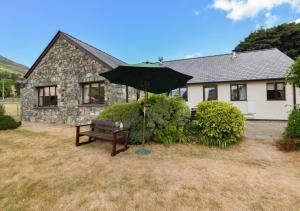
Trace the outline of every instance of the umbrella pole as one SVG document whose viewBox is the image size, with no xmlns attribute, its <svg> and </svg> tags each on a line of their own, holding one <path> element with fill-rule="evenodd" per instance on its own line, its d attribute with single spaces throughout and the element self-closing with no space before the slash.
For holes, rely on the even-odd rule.
<svg viewBox="0 0 300 211">
<path fill-rule="evenodd" d="M 145 83 L 145 92 L 144 109 L 144 113 L 143 111 L 144 115 L 143 123 L 142 138 L 142 147 L 136 151 L 137 154 L 142 155 L 146 155 L 150 154 L 150 150 L 149 150 L 144 147 L 145 145 L 145 138 L 146 122 L 146 112 L 148 100 L 148 92 L 146 86 L 147 88 L 146 84 L 146 80 Z"/>
<path fill-rule="evenodd" d="M 146 107 L 148 99 L 148 93 L 149 92 L 145 91 L 145 98 L 144 105 L 144 109 L 143 114 L 144 112 L 143 128 L 142 134 L 143 138 L 142 143 L 142 147 L 144 147 L 145 143 L 145 138 L 146 122 Z"/>
</svg>

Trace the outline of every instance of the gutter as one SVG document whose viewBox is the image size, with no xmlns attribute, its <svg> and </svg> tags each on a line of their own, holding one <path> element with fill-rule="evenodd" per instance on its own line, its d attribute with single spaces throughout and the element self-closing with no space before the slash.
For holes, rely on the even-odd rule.
<svg viewBox="0 0 300 211">
<path fill-rule="evenodd" d="M 295 110 L 297 106 L 296 95 L 296 87 L 294 83 L 293 85 L 293 106 Z"/>
</svg>

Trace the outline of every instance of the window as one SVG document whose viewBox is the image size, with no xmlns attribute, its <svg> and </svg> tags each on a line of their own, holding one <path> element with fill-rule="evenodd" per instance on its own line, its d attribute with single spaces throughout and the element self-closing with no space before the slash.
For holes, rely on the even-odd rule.
<svg viewBox="0 0 300 211">
<path fill-rule="evenodd" d="M 83 104 L 102 104 L 105 102 L 105 98 L 104 83 L 102 82 L 93 82 L 89 83 L 83 83 L 82 86 L 82 100 Z"/>
<path fill-rule="evenodd" d="M 203 86 L 203 99 L 204 101 L 217 100 L 217 86 L 215 85 L 209 85 L 207 86 Z"/>
<path fill-rule="evenodd" d="M 57 106 L 57 97 L 56 86 L 46 86 L 44 87 L 37 87 L 38 91 L 38 106 L 41 107 L 48 107 Z"/>
<path fill-rule="evenodd" d="M 179 88 L 175 89 L 168 93 L 169 96 L 178 96 L 182 97 L 186 102 L 188 99 L 187 92 L 187 88 L 185 87 L 181 87 L 183 88 Z"/>
<path fill-rule="evenodd" d="M 247 88 L 246 84 L 234 84 L 232 85 L 231 86 L 231 101 L 246 101 L 247 99 Z"/>
<path fill-rule="evenodd" d="M 274 83 L 267 83 L 267 100 L 285 100 L 285 83 L 283 82 L 278 82 Z"/>
</svg>

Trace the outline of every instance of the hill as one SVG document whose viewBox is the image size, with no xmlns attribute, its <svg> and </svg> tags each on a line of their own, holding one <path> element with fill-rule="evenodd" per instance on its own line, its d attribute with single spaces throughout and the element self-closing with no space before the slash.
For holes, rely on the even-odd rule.
<svg viewBox="0 0 300 211">
<path fill-rule="evenodd" d="M 235 50 L 239 52 L 242 51 L 256 50 L 273 48 L 277 48 L 283 52 L 290 57 L 294 59 L 300 55 L 300 24 L 292 23 L 286 23 L 270 28 L 266 29 L 262 28 L 251 33 L 241 42 L 236 46 Z"/>
<path fill-rule="evenodd" d="M 11 74 L 15 74 L 21 76 L 23 76 L 27 71 L 28 69 L 29 68 L 21 64 L 17 63 L 2 56 L 0 56 L 0 73 L 4 73 L 5 72 Z"/>
</svg>

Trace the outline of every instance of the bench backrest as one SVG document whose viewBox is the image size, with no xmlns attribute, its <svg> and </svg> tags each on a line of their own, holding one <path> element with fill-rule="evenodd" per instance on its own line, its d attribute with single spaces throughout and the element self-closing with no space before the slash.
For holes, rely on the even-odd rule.
<svg viewBox="0 0 300 211">
<path fill-rule="evenodd" d="M 116 129 L 115 122 L 110 120 L 92 120 L 91 124 L 93 125 L 90 125 L 94 128 L 96 128 L 104 130 L 112 131 Z M 126 129 L 130 129 L 130 123 L 126 122 L 122 122 L 123 124 L 123 128 Z"/>
</svg>

